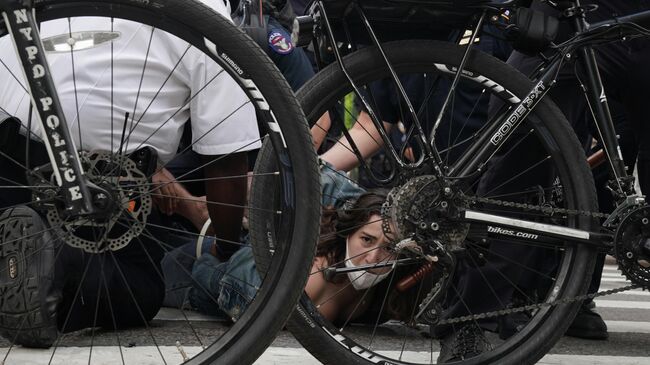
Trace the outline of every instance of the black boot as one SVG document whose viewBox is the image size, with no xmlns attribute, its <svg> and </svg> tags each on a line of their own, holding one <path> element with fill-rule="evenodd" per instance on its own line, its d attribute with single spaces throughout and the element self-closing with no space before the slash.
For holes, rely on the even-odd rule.
<svg viewBox="0 0 650 365">
<path fill-rule="evenodd" d="M 475 324 L 472 323 L 456 329 L 447 334 L 441 341 L 441 348 L 437 363 L 445 363 L 468 359 L 477 356 L 491 348 L 485 337 L 482 329 Z"/>
<path fill-rule="evenodd" d="M 597 340 L 606 340 L 608 337 L 607 327 L 604 321 L 600 315 L 592 310 L 594 306 L 590 304 L 583 304 L 571 325 L 567 330 L 565 334 L 569 336 L 586 339 Z"/>
<path fill-rule="evenodd" d="M 54 270 L 55 250 L 54 242 L 46 225 L 36 211 L 24 206 L 20 206 L 6 210 L 0 214 L 0 265 L 3 269 L 0 273 L 0 334 L 12 343 L 27 347 L 48 348 L 57 340 L 57 307 L 61 299 L 61 291 L 55 289 L 55 274 Z"/>
</svg>

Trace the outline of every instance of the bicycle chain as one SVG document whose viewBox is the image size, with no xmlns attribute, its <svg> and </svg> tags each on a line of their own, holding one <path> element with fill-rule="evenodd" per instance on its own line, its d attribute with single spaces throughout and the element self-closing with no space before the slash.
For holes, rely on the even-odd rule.
<svg viewBox="0 0 650 365">
<path fill-rule="evenodd" d="M 475 321 L 481 319 L 503 316 L 504 315 L 543 308 L 562 304 L 566 304 L 587 299 L 592 299 L 598 297 L 610 295 L 641 287 L 641 285 L 633 284 L 624 287 L 597 292 L 598 293 L 587 294 L 571 298 L 564 298 L 549 302 L 540 303 L 507 309 L 505 309 L 477 314 L 458 317 L 438 321 L 436 325 L 452 324 L 471 321 Z"/>
<path fill-rule="evenodd" d="M 504 316 L 509 314 L 540 309 L 547 307 L 575 302 L 613 294 L 641 287 L 640 285 L 633 284 L 624 287 L 602 291 L 595 293 L 582 295 L 570 298 L 565 298 L 556 300 L 549 302 L 531 304 L 523 306 L 464 316 L 447 319 L 443 319 L 437 322 L 436 325 L 454 324 L 482 319 Z M 544 206 L 513 202 L 480 197 L 471 197 L 461 194 L 461 198 L 470 204 L 479 203 L 489 204 L 506 207 L 511 207 L 539 211 L 551 216 L 555 214 L 580 215 L 596 218 L 608 218 L 609 214 L 604 213 Z"/>
<path fill-rule="evenodd" d="M 462 194 L 461 198 L 471 204 L 476 202 L 490 204 L 507 207 L 512 207 L 539 211 L 550 215 L 551 216 L 557 213 L 572 215 L 580 215 L 598 218 L 608 218 L 609 214 L 597 212 L 560 208 L 549 206 L 544 206 L 521 203 L 478 197 L 469 197 Z"/>
</svg>

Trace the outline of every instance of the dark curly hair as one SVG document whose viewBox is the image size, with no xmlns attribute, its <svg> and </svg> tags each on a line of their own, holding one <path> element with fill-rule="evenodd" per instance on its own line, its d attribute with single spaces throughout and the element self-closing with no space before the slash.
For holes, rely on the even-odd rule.
<svg viewBox="0 0 650 365">
<path fill-rule="evenodd" d="M 321 222 L 321 232 L 316 251 L 316 256 L 325 258 L 328 266 L 344 266 L 346 247 L 346 237 L 353 233 L 366 224 L 372 215 L 381 215 L 381 210 L 388 192 L 384 190 L 372 190 L 361 195 L 350 205 L 337 210 L 333 207 L 323 207 Z M 408 321 L 414 313 L 414 308 L 430 290 L 434 284 L 429 277 L 421 283 L 404 292 L 398 292 L 393 286 L 402 278 L 418 269 L 418 266 L 398 266 L 392 280 L 384 280 L 375 287 L 371 288 L 372 292 L 367 298 L 377 297 L 381 300 L 371 300 L 372 304 L 365 314 L 357 320 L 362 322 L 366 321 L 374 323 L 379 317 L 382 322 L 391 319 Z M 338 275 L 328 281 L 337 282 L 345 279 L 345 275 Z M 385 307 L 381 302 L 388 290 L 388 295 Z"/>
<path fill-rule="evenodd" d="M 324 207 L 321 218 L 321 226 L 320 236 L 316 251 L 316 256 L 325 258 L 329 266 L 335 266 L 342 265 L 345 258 L 346 244 L 346 237 L 352 234 L 367 223 L 369 218 L 373 215 L 380 215 L 383 203 L 385 202 L 387 194 L 384 190 L 374 190 L 362 194 L 350 205 L 347 204 L 338 210 L 332 207 Z"/>
</svg>

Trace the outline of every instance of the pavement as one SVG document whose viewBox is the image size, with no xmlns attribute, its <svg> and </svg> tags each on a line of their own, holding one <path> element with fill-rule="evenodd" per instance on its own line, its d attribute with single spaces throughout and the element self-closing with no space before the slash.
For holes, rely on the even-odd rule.
<svg viewBox="0 0 650 365">
<path fill-rule="evenodd" d="M 178 338 L 188 338 L 186 314 L 170 309 L 162 309 L 148 330 L 140 329 L 119 332 L 120 346 L 115 346 L 116 338 L 115 332 L 81 331 L 65 337 L 56 351 L 13 348 L 9 351 L 7 343 L 0 343 L 0 365 L 31 365 L 54 364 L 66 365 L 97 364 L 105 365 L 122 364 L 148 365 L 152 364 L 175 364 L 183 362 L 183 353 L 191 356 L 201 349 L 199 342 L 177 343 Z M 559 365 L 615 364 L 619 365 L 650 364 L 650 291 L 633 290 L 597 299 L 596 310 L 602 315 L 608 326 L 610 335 L 607 341 L 591 341 L 564 337 L 538 364 Z M 284 364 L 312 365 L 320 363 L 298 344 L 289 332 L 282 331 L 271 346 L 255 364 L 261 365 Z M 402 342 L 388 326 L 375 336 L 373 349 L 388 355 L 398 355 L 401 351 Z M 431 340 L 423 339 L 410 342 L 403 352 L 403 359 L 425 363 L 431 358 L 430 348 L 434 348 L 433 360 L 437 354 Z M 192 330 L 204 337 L 217 335 L 226 328 L 224 323 L 214 323 L 211 318 L 195 314 L 188 314 L 194 324 Z M 617 288 L 628 284 L 613 264 L 607 264 L 603 273 L 601 290 Z M 360 338 L 364 338 L 363 330 L 359 330 Z"/>
<path fill-rule="evenodd" d="M 606 322 L 609 330 L 609 339 L 605 341 L 584 340 L 565 336 L 556 345 L 538 364 L 551 365 L 594 365 L 598 364 L 635 365 L 650 365 L 650 292 L 637 289 L 596 299 L 596 310 Z M 292 346 L 283 339 L 287 334 L 282 333 L 275 342 L 256 363 L 260 365 L 287 364 L 311 365 L 320 363 L 304 349 Z M 621 287 L 629 284 L 616 268 L 612 261 L 608 261 L 603 272 L 600 290 L 607 290 Z M 424 341 L 404 351 L 403 358 L 428 363 L 431 356 L 429 342 Z M 387 354 L 399 354 L 400 342 L 393 339 L 392 346 L 387 342 L 375 340 L 377 344 L 374 348 Z M 433 356 L 434 360 L 438 356 L 436 351 Z"/>
</svg>

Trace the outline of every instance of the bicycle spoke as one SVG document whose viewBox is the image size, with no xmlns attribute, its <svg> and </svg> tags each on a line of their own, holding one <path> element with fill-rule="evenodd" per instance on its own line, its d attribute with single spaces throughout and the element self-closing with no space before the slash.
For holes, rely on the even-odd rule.
<svg viewBox="0 0 650 365">
<path fill-rule="evenodd" d="M 359 299 L 354 307 L 346 319 L 342 326 L 340 326 L 339 331 L 342 332 L 344 331 L 348 324 L 353 318 L 354 314 L 356 313 L 360 306 L 364 301 L 367 296 L 368 296 L 369 292 L 370 291 L 366 290 L 360 299 Z"/>
<path fill-rule="evenodd" d="M 366 290 L 362 296 L 357 302 L 357 303 L 354 308 L 350 313 L 350 314 L 346 319 L 344 323 L 340 328 L 339 331 L 343 332 L 345 328 L 352 319 L 357 310 L 364 301 L 367 296 L 370 292 L 369 290 Z M 362 254 L 364 254 L 368 252 L 368 251 L 364 253 Z M 374 280 L 373 283 L 374 285 Z"/>
<path fill-rule="evenodd" d="M 551 158 L 551 156 L 546 156 L 546 157 L 539 161 L 535 163 L 531 166 L 516 175 L 512 176 L 512 177 L 493 188 L 486 193 L 485 194 L 487 195 L 504 186 L 522 176 L 531 171 L 545 162 L 549 161 Z"/>
<path fill-rule="evenodd" d="M 171 198 L 182 201 L 195 202 L 200 203 L 204 203 L 210 205 L 233 207 L 242 208 L 252 210 L 262 211 L 271 213 L 276 214 L 281 214 L 281 212 L 275 211 L 268 209 L 261 208 L 255 207 L 248 205 L 241 205 L 225 203 L 221 202 L 209 201 L 197 198 L 186 198 L 159 193 L 153 192 L 150 194 L 157 196 L 167 198 Z"/>
<path fill-rule="evenodd" d="M 542 188 L 540 185 L 539 189 L 531 189 L 519 191 L 518 192 L 506 193 L 495 195 L 487 195 L 482 197 L 492 199 L 497 199 L 511 196 L 522 195 L 528 195 L 531 193 L 545 192 L 549 192 L 554 190 L 558 187 L 550 187 Z"/>
<path fill-rule="evenodd" d="M 367 271 L 364 271 L 360 276 L 356 278 L 352 281 L 348 283 L 343 287 L 338 290 L 333 294 L 328 297 L 327 297 L 322 301 L 316 305 L 317 309 L 332 300 L 341 293 L 348 288 L 353 285 L 352 282 L 355 281 L 359 280 L 361 277 L 367 273 Z M 375 265 L 368 269 L 369 270 L 380 265 L 383 262 L 388 262 L 388 259 L 385 259 L 385 261 L 383 260 L 375 264 Z M 356 256 L 360 256 L 366 253 L 362 253 L 362 254 Z M 351 257 L 351 258 L 347 260 L 350 260 L 354 257 Z"/>
<path fill-rule="evenodd" d="M 56 262 L 57 278 L 65 271 L 65 292 L 55 321 L 62 333 L 50 340 L 57 341 L 41 362 L 58 363 L 79 341 L 81 350 L 72 352 L 71 362 L 100 363 L 106 346 L 116 359 L 111 343 L 118 345 L 121 360 L 110 360 L 125 365 L 131 336 L 121 328 L 143 325 L 138 335 L 158 350 L 146 355 L 161 363 L 186 361 L 188 355 L 178 346 L 183 359 L 166 356 L 167 345 L 157 322 L 168 324 L 166 319 L 151 321 L 160 292 L 158 285 L 166 274 L 158 264 L 158 255 L 169 251 L 175 243 L 172 237 L 186 221 L 157 220 L 159 202 L 174 199 L 184 207 L 209 207 L 216 219 L 220 211 L 213 206 L 241 208 L 275 218 L 286 210 L 276 245 L 316 239 L 316 205 L 306 201 L 319 190 L 309 166 L 315 161 L 304 139 L 303 115 L 275 69 L 265 64 L 254 68 L 246 62 L 264 54 L 244 47 L 239 53 L 232 37 L 220 37 L 234 27 L 212 13 L 192 6 L 176 14 L 170 8 L 155 8 L 143 3 L 106 4 L 72 3 L 74 11 L 67 13 L 39 4 L 34 5 L 38 20 L 42 21 L 47 61 L 52 71 L 44 86 L 57 85 L 58 101 L 54 94 L 55 116 L 68 122 L 63 134 L 46 140 L 36 137 L 54 127 L 25 115 L 30 97 L 13 62 L 1 62 L 15 71 L 5 77 L 14 92 L 6 93 L 9 112 L 19 102 L 14 114 L 20 116 L 20 133 L 28 142 L 12 140 L 0 153 L 9 173 L 0 176 L 1 201 L 13 202 L 13 193 L 40 199 L 23 205 L 35 206 L 48 228 L 69 239 L 57 247 L 62 254 Z M 167 163 L 175 152 L 212 147 L 221 152 L 189 173 L 227 161 L 227 156 L 256 149 L 260 141 L 253 133 L 256 126 L 263 130 L 273 127 L 280 143 L 272 155 L 286 158 L 278 170 L 263 174 L 215 173 L 215 177 L 178 176 L 174 184 L 234 182 L 275 176 L 294 179 L 277 206 L 215 198 L 207 201 L 190 196 L 177 197 L 163 185 L 148 181 L 150 172 Z M 262 282 L 217 268 L 214 274 L 234 282 L 231 276 L 244 282 L 231 292 L 246 302 L 256 298 L 255 292 L 263 293 L 248 316 L 240 318 L 237 325 L 223 330 L 200 326 L 187 307 L 181 307 L 173 327 L 180 328 L 177 344 L 199 344 L 199 351 L 212 361 L 221 356 L 238 355 L 234 341 L 247 344 L 243 362 L 262 352 L 245 322 L 250 322 L 271 336 L 283 325 L 270 320 L 263 307 L 282 298 L 288 303 L 297 299 L 300 287 L 277 282 L 290 273 L 303 276 L 307 269 L 297 259 L 312 253 L 300 246 L 263 252 L 284 265 L 271 265 Z M 66 210 L 56 186 L 52 190 L 48 160 L 60 156 L 48 148 L 53 138 L 56 146 L 76 144 L 71 157 L 76 176 L 80 171 L 94 198 L 91 213 Z M 178 147 L 179 128 L 192 116 L 195 137 Z M 192 285 L 192 294 L 203 294 L 199 284 L 205 278 L 197 277 L 186 281 Z M 273 316 L 287 318 L 291 307 L 274 308 Z M 33 330 L 21 329 L 16 345 L 29 346 L 29 341 L 20 337 Z M 205 244 L 214 239 L 244 247 L 248 242 L 232 242 L 205 235 Z M 137 250 L 139 259 L 132 269 L 128 254 Z M 143 150 L 144 146 L 161 156 L 157 163 Z M 202 114 L 205 101 L 218 112 Z M 4 357 L 12 362 L 19 352 L 8 350 Z M 274 120 L 254 120 L 257 115 L 273 115 Z M 240 130 L 217 141 L 232 126 Z M 185 257 L 175 254 L 178 263 L 193 263 Z M 233 336 L 220 336 L 213 347 L 211 341 L 224 331 Z M 101 193 L 105 193 L 109 206 L 102 206 Z M 151 291 L 138 285 L 152 281 Z M 39 109 L 39 96 L 34 96 L 34 110 Z M 202 68 L 205 61 L 213 63 L 214 68 Z M 193 238 L 201 235 L 185 231 Z M 23 181 L 23 169 L 28 177 Z"/>
<path fill-rule="evenodd" d="M 121 342 L 117 328 L 118 328 L 114 313 L 110 291 L 106 282 L 106 277 L 104 269 L 105 261 L 105 256 L 100 261 L 101 282 L 103 283 L 103 287 L 106 294 L 107 302 L 109 307 L 109 311 L 111 315 L 111 322 L 115 331 L 114 331 L 116 336 L 117 344 L 120 354 L 122 365 L 125 365 L 124 355 L 123 352 Z"/>
<path fill-rule="evenodd" d="M 380 319 L 378 315 L 377 321 L 375 323 L 368 347 L 370 349 L 372 349 L 372 344 L 375 337 L 376 331 L 379 325 L 379 323 Z M 379 313 L 382 313 L 388 297 L 390 291 L 388 290 L 387 290 L 382 301 L 382 302 Z M 396 270 L 393 270 L 390 276 L 388 287 L 390 287 L 393 282 L 395 275 Z"/>
<path fill-rule="evenodd" d="M 482 89 L 481 94 L 477 99 L 476 103 L 473 105 L 471 110 L 469 114 L 462 125 L 461 128 L 453 142 L 449 145 L 450 147 L 454 145 L 458 142 L 458 140 L 462 134 L 463 131 L 469 122 L 469 121 L 479 105 L 481 100 L 484 96 L 489 95 L 485 93 L 486 89 Z"/>
<path fill-rule="evenodd" d="M 218 302 L 211 292 L 194 278 L 191 272 L 186 269 L 175 257 L 170 256 L 174 262 L 187 276 L 191 278 L 193 285 L 198 288 L 213 302 L 216 307 Z M 167 248 L 173 248 L 173 247 L 161 241 L 152 234 L 152 233 L 145 229 L 145 231 L 142 235 L 158 244 L 166 253 L 168 253 Z M 221 274 L 227 277 L 254 288 L 259 291 L 258 287 L 222 270 L 215 270 L 215 274 Z M 183 308 L 181 306 L 181 311 L 186 319 L 188 325 L 202 347 L 206 346 L 203 343 L 203 342 L 188 318 Z M 236 293 L 249 302 L 255 300 L 247 294 L 234 287 L 230 287 L 229 289 Z M 164 280 L 164 276 L 156 269 L 160 277 Z M 142 248 L 146 251 L 141 241 L 138 240 Z M 181 251 L 180 253 L 187 257 L 187 255 Z"/>
<path fill-rule="evenodd" d="M 479 266 L 479 265 L 474 257 L 470 254 L 471 255 L 468 255 L 473 265 L 477 268 L 476 272 L 477 271 L 485 283 L 487 284 L 488 288 L 493 295 L 495 299 L 499 302 L 500 308 L 507 308 L 506 304 L 502 301 L 500 297 L 496 292 L 483 272 L 483 268 Z"/>
<path fill-rule="evenodd" d="M 495 266 L 497 265 L 492 265 L 491 268 L 504 280 L 517 292 L 523 296 L 525 297 L 525 299 L 531 302 L 535 302 L 517 285 L 504 273 Z M 468 313 L 472 313 L 469 310 Z M 493 252 L 490 253 L 494 254 Z M 518 265 L 521 266 L 523 265 Z"/>
<path fill-rule="evenodd" d="M 233 154 L 244 150 L 248 147 L 257 143 L 261 141 L 261 139 L 257 139 L 237 149 L 231 153 L 224 155 L 220 155 L 220 156 L 200 165 L 197 167 L 174 178 L 181 179 L 192 174 L 193 173 L 202 170 L 203 168 L 215 163 Z M 166 167 L 167 163 L 162 166 L 158 167 L 155 173 L 162 171 L 162 169 Z M 174 182 L 161 183 L 161 187 L 165 185 L 173 183 Z M 144 194 L 141 194 L 136 197 L 140 197 Z M 243 175 L 241 175 L 243 179 Z"/>
<path fill-rule="evenodd" d="M 134 303 L 139 316 L 142 321 L 158 352 L 164 364 L 166 365 L 167 363 L 164 357 L 160 348 L 157 343 L 154 335 L 152 331 L 132 290 L 127 279 L 122 270 L 115 256 L 110 249 L 108 252 L 123 283 L 126 288 L 131 299 Z"/>
<path fill-rule="evenodd" d="M 72 315 L 73 310 L 77 300 L 80 296 L 82 286 L 94 257 L 92 255 L 86 264 L 81 276 L 81 278 L 78 286 L 73 297 L 72 302 L 68 310 L 61 328 L 61 335 L 57 339 L 53 346 L 53 350 L 48 364 L 51 364 L 54 358 L 56 351 L 58 348 L 61 340 L 65 335 L 65 331 L 69 321 Z"/>
<path fill-rule="evenodd" d="M 215 79 L 221 75 L 224 71 L 222 70 L 213 77 L 204 85 L 182 105 L 174 111 L 174 113 L 163 122 L 147 137 L 133 150 L 139 150 L 144 144 L 148 142 L 151 137 L 160 130 L 169 122 L 180 112 L 189 105 L 192 100 L 193 100 L 205 90 Z M 247 102 L 250 103 L 250 100 Z"/>
<path fill-rule="evenodd" d="M 10 346 L 6 353 L 2 362 L 6 362 L 9 355 L 15 344 L 17 339 L 24 327 L 24 325 L 27 319 L 28 315 L 24 315 L 20 325 L 13 338 L 10 342 Z M 56 253 L 54 257 L 54 262 L 56 263 L 59 256 L 65 243 L 62 243 Z M 28 258 L 37 253 L 41 251 L 44 248 L 42 247 L 38 249 L 31 255 L 26 256 L 22 259 L 24 264 Z M 54 265 L 49 273 L 51 276 L 55 268 Z M 55 235 L 55 242 L 59 240 L 58 236 Z"/>
<path fill-rule="evenodd" d="M 5 364 L 12 350 L 13 349 L 17 339 L 24 327 L 25 323 L 27 319 L 27 315 L 24 315 L 20 325 L 19 326 L 17 331 L 13 338 L 10 342 L 10 345 L 7 351 L 4 356 L 3 361 L 2 363 Z"/>
<path fill-rule="evenodd" d="M 420 303 L 421 299 L 422 290 L 425 282 L 421 279 L 418 285 L 418 290 L 415 299 L 412 304 L 413 307 L 411 311 L 410 318 L 409 322 L 411 323 L 415 322 L 415 316 L 418 306 L 415 304 Z M 402 338 L 402 342 L 399 360 L 401 361 L 406 347 L 407 339 L 407 333 L 405 330 Z"/>
<path fill-rule="evenodd" d="M 158 268 L 155 262 L 151 257 L 151 256 L 144 246 L 144 245 L 138 237 L 137 240 L 141 248 L 145 253 L 150 263 L 155 269 L 158 276 L 162 282 L 165 282 L 165 278 L 162 272 Z M 204 345 L 196 330 L 187 317 L 184 309 L 181 305 L 181 310 L 186 320 L 186 322 L 190 329 L 201 346 L 204 347 Z M 160 247 L 164 249 L 160 243 L 161 241 L 157 240 L 145 227 L 145 232 L 148 234 L 147 238 L 152 239 L 158 243 Z M 201 286 L 196 281 L 192 278 L 194 285 Z M 174 261 L 180 265 L 180 263 L 176 260 Z M 166 251 L 167 254 L 170 251 Z M 216 300 L 215 303 L 216 306 Z"/>
<path fill-rule="evenodd" d="M 165 252 L 165 253 L 169 253 L 168 249 L 173 250 L 175 247 L 162 241 L 159 239 L 145 228 L 143 235 L 147 238 L 150 239 L 160 246 Z M 217 271 L 243 284 L 251 287 L 257 290 L 260 288 L 253 284 L 243 280 L 237 277 L 227 273 L 225 271 Z M 191 272 L 182 267 L 182 264 L 174 258 L 172 257 L 175 263 L 181 268 L 184 273 L 190 277 L 192 277 Z M 194 283 L 199 286 L 206 294 L 210 292 L 194 279 L 192 279 Z M 240 294 L 250 300 L 254 299 L 240 292 Z M 217 301 L 214 297 L 209 298 L 215 303 L 217 303 Z M 186 254 L 182 252 L 179 253 L 186 257 L 191 257 Z M 248 246 L 247 244 L 241 243 L 242 246 Z M 164 228 L 161 226 L 157 226 L 155 227 Z M 124 226 L 126 226 L 121 223 L 117 223 Z M 185 233 L 190 234 L 189 231 Z"/>
<path fill-rule="evenodd" d="M 165 79 L 162 84 L 155 93 L 151 100 L 142 113 L 136 122 L 130 130 L 128 135 L 127 140 L 129 139 L 132 133 L 137 127 L 144 117 L 149 109 L 157 98 L 175 71 L 181 63 L 185 56 L 191 48 L 189 44 L 185 50 Z M 136 101 L 136 107 L 134 107 L 133 115 L 135 119 L 135 112 L 137 105 L 137 99 Z M 143 71 L 143 77 L 144 75 L 144 69 Z"/>
<path fill-rule="evenodd" d="M 272 172 L 268 173 L 254 173 L 243 175 L 235 175 L 220 177 L 205 178 L 189 179 L 176 179 L 172 182 L 161 184 L 150 182 L 142 184 L 137 184 L 129 185 L 130 188 L 140 187 L 147 186 L 157 186 L 159 185 L 164 186 L 165 184 L 182 183 L 200 182 L 211 181 L 216 181 L 234 179 L 239 179 L 252 177 L 271 176 L 277 176 L 281 173 L 277 172 Z"/>
<path fill-rule="evenodd" d="M 567 145 L 562 124 L 553 124 L 553 116 L 542 107 L 533 111 L 529 118 L 508 126 L 503 117 L 513 113 L 523 97 L 514 93 L 518 81 L 494 72 L 487 64 L 492 61 L 476 52 L 469 57 L 466 69 L 459 70 L 458 60 L 466 48 L 451 49 L 444 58 L 435 53 L 421 57 L 422 51 L 412 57 L 401 51 L 414 48 L 395 42 L 385 54 L 390 63 L 395 58 L 399 78 L 410 77 L 418 78 L 407 89 L 423 131 L 432 115 L 434 120 L 446 94 L 446 115 L 438 115 L 442 123 L 434 145 L 441 160 L 439 167 L 416 149 L 421 137 L 431 139 L 430 135 L 419 135 L 400 96 L 390 89 L 385 100 L 377 100 L 366 92 L 360 93 L 378 109 L 393 108 L 386 122 L 399 121 L 401 143 L 393 143 L 398 156 L 406 166 L 405 172 L 387 163 L 391 156 L 376 158 L 386 165 L 378 168 L 384 175 L 397 174 L 395 184 L 388 184 L 396 207 L 382 214 L 396 216 L 399 231 L 425 252 L 434 252 L 438 261 L 445 250 L 455 256 L 459 265 L 443 269 L 453 272 L 451 282 L 427 309 L 442 309 L 442 313 L 430 312 L 431 316 L 446 314 L 457 319 L 455 311 L 469 313 L 460 326 L 453 321 L 452 330 L 458 330 L 466 323 L 479 328 L 498 325 L 486 317 L 485 324 L 477 318 L 490 306 L 505 312 L 519 305 L 512 300 L 530 301 L 555 289 L 558 297 L 574 295 L 577 289 L 572 279 L 580 279 L 579 274 L 571 271 L 577 257 L 572 244 L 541 234 L 535 239 L 521 238 L 490 230 L 490 226 L 500 228 L 499 224 L 458 220 L 455 212 L 448 216 L 433 209 L 442 199 L 442 191 L 426 190 L 417 184 L 429 175 L 441 189 L 447 186 L 459 195 L 458 211 L 470 210 L 548 225 L 586 230 L 586 219 L 574 220 L 570 211 L 585 202 L 573 164 L 575 154 L 563 154 Z M 354 297 L 372 301 L 372 306 L 364 314 L 364 331 L 356 331 L 353 315 L 347 312 L 332 319 L 324 301 L 332 302 L 331 293 L 343 298 L 340 288 L 346 282 L 311 300 L 318 311 L 306 306 L 302 315 L 312 315 L 314 322 L 303 323 L 305 332 L 315 332 L 312 339 L 320 338 L 324 345 L 313 353 L 326 364 L 340 357 L 363 363 L 386 357 L 397 363 L 435 363 L 433 339 L 425 348 L 430 346 L 431 356 L 410 356 L 411 343 L 419 339 L 411 329 L 421 296 L 434 294 L 429 282 L 439 283 L 440 265 L 416 277 L 417 288 L 414 283 L 404 292 L 395 288 L 395 283 L 373 287 L 374 295 L 360 292 Z M 310 124 L 331 115 L 332 124 L 341 119 L 356 121 L 356 129 L 367 144 L 374 148 L 383 143 L 354 110 L 342 101 L 349 88 L 340 82 L 352 77 L 354 86 L 363 90 L 374 82 L 383 83 L 390 74 L 383 63 L 374 65 L 375 49 L 347 56 L 345 72 L 333 67 L 300 93 Z M 323 198 L 339 207 L 343 199 L 338 192 L 342 181 L 361 182 L 361 189 L 381 185 L 371 179 L 341 172 L 325 164 L 320 173 L 336 178 L 330 191 L 323 191 Z M 516 346 L 500 339 L 506 332 L 482 338 L 489 347 L 501 347 L 495 351 L 488 347 L 480 356 L 487 363 L 517 359 Z M 522 326 L 514 330 L 531 337 L 542 327 L 549 331 L 548 315 L 539 310 L 527 321 L 522 317 Z M 410 299 L 417 295 L 415 307 L 402 306 L 396 311 L 393 294 Z M 327 262 L 326 267 L 312 266 L 311 275 L 331 274 L 339 263 Z M 353 152 L 344 138 L 330 139 L 343 156 Z M 446 331 L 448 322 L 444 319 L 442 328 L 429 328 L 431 334 L 455 341 Z M 456 89 L 447 94 L 444 83 L 463 75 Z M 384 341 L 384 329 L 390 332 L 391 350 L 385 350 L 377 344 Z M 517 244 L 522 252 L 538 249 L 543 258 L 517 254 Z M 353 313 L 363 311 L 363 305 L 350 301 L 346 309 Z M 323 233 L 317 251 L 319 256 L 329 242 Z M 420 169 L 410 169 L 409 162 L 419 158 L 424 159 Z M 508 133 L 508 141 L 496 144 L 497 133 Z M 402 269 L 393 280 L 397 281 L 410 275 L 407 268 Z M 421 317 L 420 327 L 433 322 L 434 318 Z M 554 316 L 565 311 L 564 307 L 548 309 Z M 405 152 L 409 146 L 414 152 L 407 162 Z M 421 203 L 431 191 L 432 204 Z M 460 363 L 479 354 L 461 357 Z M 439 78 L 428 79 L 427 70 Z M 520 319 L 507 317 L 502 321 L 514 321 Z M 337 337 L 330 345 L 328 335 Z M 487 105 L 502 100 L 504 105 Z M 337 232 L 343 239 L 349 233 Z M 439 246 L 433 245 L 432 240 L 439 240 Z M 438 229 L 433 229 L 432 221 L 438 224 Z M 438 168 L 444 177 L 438 178 Z"/>
<path fill-rule="evenodd" d="M 92 354 L 95 336 L 95 329 L 97 326 L 97 321 L 99 310 L 100 299 L 103 280 L 103 274 L 101 279 L 100 278 L 96 296 L 97 296 L 95 305 L 95 309 L 93 317 L 93 324 L 91 330 L 91 341 L 88 359 L 88 365 L 91 365 Z M 99 237 L 97 236 L 95 231 L 93 231 L 93 234 L 95 242 L 99 242 Z M 105 226 L 105 231 L 108 231 L 108 223 Z M 104 267 L 100 263 L 100 269 Z M 103 257 L 100 257 L 100 260 L 103 260 Z"/>
<path fill-rule="evenodd" d="M 20 163 L 10 156 L 5 153 L 1 151 L 0 152 L 0 156 L 1 156 L 7 159 L 19 167 L 23 168 L 25 171 L 29 171 L 29 170 L 25 165 Z M 39 174 L 38 176 L 40 177 L 42 181 L 47 182 L 47 178 L 46 180 L 43 176 Z M 54 186 L 50 184 L 49 184 L 48 186 Z"/>
<path fill-rule="evenodd" d="M 81 132 L 81 121 L 79 105 L 78 98 L 78 94 L 76 76 L 73 46 L 70 46 L 70 55 L 71 61 L 72 75 L 74 94 L 75 106 L 76 110 L 76 114 L 72 121 L 72 126 L 76 121 L 78 130 L 79 144 L 79 148 L 83 148 L 83 142 Z M 71 18 L 67 17 L 68 25 L 68 34 L 70 39 L 72 39 L 72 33 Z"/>
<path fill-rule="evenodd" d="M 176 177 L 176 179 L 181 179 L 195 172 L 202 170 L 203 168 L 215 163 L 233 154 L 243 151 L 248 147 L 262 141 L 262 138 L 250 142 L 243 146 L 228 154 L 222 155 L 212 160 L 202 164 L 199 166 L 181 175 Z M 155 172 L 160 172 L 164 168 L 166 168 L 169 162 L 159 167 Z M 187 151 L 190 146 L 179 153 L 180 154 Z"/>
<path fill-rule="evenodd" d="M 531 268 L 520 263 L 505 256 L 489 250 L 474 243 L 468 243 L 469 246 L 473 246 L 476 250 L 480 250 L 486 253 L 486 254 L 493 255 L 497 257 L 502 260 L 506 261 L 509 263 L 522 268 L 530 272 L 538 275 L 550 281 L 554 281 L 557 279 L 547 274 Z M 536 247 L 541 247 L 539 246 L 533 246 Z"/>
<path fill-rule="evenodd" d="M 149 40 L 147 44 L 146 51 L 139 82 L 132 114 L 131 125 L 129 128 L 129 133 L 126 139 L 126 150 L 128 150 L 128 146 L 131 135 L 135 128 L 134 123 L 136 116 L 136 112 L 139 100 L 147 64 L 149 60 L 149 55 L 153 38 L 154 33 L 156 29 L 155 27 L 151 27 L 151 32 L 149 36 Z M 144 115 L 144 111 L 142 117 Z"/>
<path fill-rule="evenodd" d="M 449 282 L 449 287 L 453 289 L 453 294 L 455 294 L 455 297 L 459 299 L 460 302 L 468 314 L 472 314 L 473 313 L 461 294 L 460 293 L 456 287 L 453 282 Z M 476 319 L 472 319 L 473 324 L 478 328 L 481 328 L 480 324 L 478 323 Z M 488 342 L 483 333 L 482 335 L 481 335 L 484 341 L 489 344 L 489 340 Z"/>
<path fill-rule="evenodd" d="M 114 43 L 110 41 L 110 122 L 110 136 L 111 166 L 114 162 L 113 157 L 115 153 L 114 148 L 114 111 L 115 107 L 114 98 Z M 112 34 L 114 31 L 114 20 L 115 20 L 112 16 L 110 19 L 110 30 Z"/>
<path fill-rule="evenodd" d="M 22 82 L 15 74 L 6 64 L 2 59 L 1 57 L 0 60 L 0 64 L 7 70 L 14 80 L 18 83 L 25 93 L 26 95 L 30 93 L 29 92 L 25 85 Z M 4 109 L 2 110 L 5 112 L 6 112 Z M 6 113 L 10 115 L 12 114 Z"/>
</svg>

